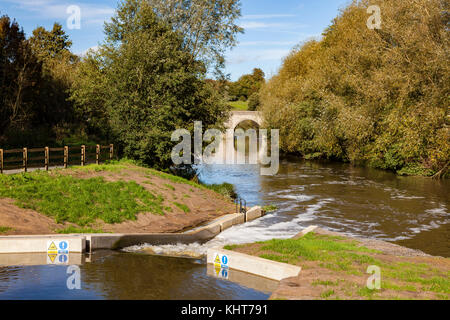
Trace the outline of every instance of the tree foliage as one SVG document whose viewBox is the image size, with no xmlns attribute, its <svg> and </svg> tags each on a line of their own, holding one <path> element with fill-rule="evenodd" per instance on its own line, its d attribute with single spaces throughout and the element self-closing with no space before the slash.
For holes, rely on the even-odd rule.
<svg viewBox="0 0 450 320">
<path fill-rule="evenodd" d="M 371 30 L 366 25 L 369 1 L 355 1 L 343 10 L 325 31 L 320 41 L 311 41 L 296 49 L 286 58 L 279 73 L 264 86 L 261 93 L 262 107 L 268 126 L 281 129 L 281 146 L 284 151 L 298 153 L 311 158 L 320 157 L 367 163 L 375 167 L 407 173 L 421 173 L 430 174 L 448 166 L 450 159 L 449 96 L 449 11 L 448 2 L 437 0 L 386 0 L 379 3 L 382 16 L 382 29 Z"/>
<path fill-rule="evenodd" d="M 243 29 L 236 24 L 237 20 L 241 15 L 241 5 L 240 0 L 146 0 L 149 4 L 163 21 L 171 25 L 174 30 L 181 33 L 183 38 L 183 45 L 184 49 L 192 53 L 195 59 L 201 60 L 207 68 L 214 67 L 216 72 L 220 75 L 220 71 L 224 66 L 225 61 L 224 57 L 225 51 L 236 45 L 237 41 L 237 34 L 242 33 Z"/>
<path fill-rule="evenodd" d="M 251 74 L 247 74 L 240 77 L 237 81 L 230 84 L 229 87 L 229 93 L 231 100 L 242 100 L 247 101 L 252 94 L 258 93 L 262 86 L 265 82 L 265 75 L 263 71 L 259 68 L 255 68 Z"/>
<path fill-rule="evenodd" d="M 212 90 L 202 79 L 205 72 L 204 64 L 196 59 L 185 46 L 183 37 L 154 13 L 153 9 L 146 1 L 128 0 L 121 3 L 112 21 L 105 26 L 106 40 L 98 52 L 89 54 L 79 67 L 72 91 L 72 97 L 81 113 L 88 116 L 91 120 L 96 119 L 107 120 L 120 145 L 125 156 L 143 161 L 149 165 L 160 168 L 168 168 L 171 164 L 171 150 L 174 144 L 171 140 L 171 133 L 178 128 L 192 128 L 195 120 L 203 121 L 204 126 L 211 126 L 225 117 L 226 108 Z"/>
<path fill-rule="evenodd" d="M 48 31 L 44 27 L 39 27 L 34 30 L 32 35 L 28 40 L 16 21 L 11 21 L 9 17 L 3 16 L 0 20 L 0 143 L 4 147 L 41 146 L 50 142 L 58 140 L 58 136 L 67 135 L 67 127 L 77 127 L 79 124 L 74 114 L 72 104 L 67 101 L 69 89 L 71 85 L 78 58 L 70 52 L 71 42 L 59 24 L 55 24 L 52 30 Z"/>
<path fill-rule="evenodd" d="M 38 86 L 41 75 L 41 65 L 38 60 L 34 55 L 22 29 L 21 29 L 16 21 L 12 21 L 7 15 L 0 18 L 0 142 L 4 142 L 10 131 L 15 129 L 22 130 L 34 119 L 36 115 L 35 111 L 38 107 L 38 103 L 34 97 L 38 92 Z"/>
</svg>

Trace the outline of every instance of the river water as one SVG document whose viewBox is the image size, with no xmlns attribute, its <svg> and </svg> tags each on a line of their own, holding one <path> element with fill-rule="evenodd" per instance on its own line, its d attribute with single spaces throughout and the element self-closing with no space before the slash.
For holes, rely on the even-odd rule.
<svg viewBox="0 0 450 320">
<path fill-rule="evenodd" d="M 276 238 L 290 238 L 307 226 L 315 225 L 350 235 L 381 239 L 424 251 L 430 254 L 450 257 L 450 182 L 418 177 L 400 177 L 388 172 L 366 168 L 354 167 L 348 164 L 299 160 L 290 156 L 280 161 L 280 172 L 275 176 L 261 176 L 258 165 L 237 166 L 215 165 L 200 167 L 200 179 L 206 183 L 232 183 L 240 197 L 244 198 L 250 205 L 275 205 L 278 209 L 262 218 L 248 223 L 230 228 L 206 244 L 162 246 L 156 247 L 147 245 L 132 247 L 120 252 L 109 252 L 81 266 L 82 290 L 68 290 L 66 286 L 66 266 L 23 266 L 0 268 L 0 299 L 192 299 L 266 299 L 271 293 L 256 290 L 231 282 L 218 279 L 207 274 L 205 260 L 200 258 L 207 248 L 224 244 L 245 243 Z M 145 254 L 149 250 L 164 254 L 197 253 L 198 259 L 175 258 Z"/>
<path fill-rule="evenodd" d="M 233 166 L 219 165 L 203 166 L 200 171 L 200 179 L 206 183 L 232 183 L 240 197 L 244 198 L 250 205 L 275 205 L 278 209 L 262 218 L 252 222 L 230 228 L 205 245 L 151 247 L 154 251 L 175 253 L 177 250 L 204 253 L 208 247 L 227 244 L 236 244 L 267 240 L 275 238 L 291 238 L 309 225 L 315 225 L 352 236 L 368 237 L 392 242 L 408 247 L 421 250 L 429 254 L 450 257 L 450 181 L 438 181 L 423 177 L 401 177 L 389 172 L 367 168 L 355 167 L 348 164 L 328 162 L 306 161 L 289 157 L 281 160 L 279 173 L 274 176 L 261 176 L 258 165 Z M 130 248 L 137 251 L 143 247 Z"/>
</svg>

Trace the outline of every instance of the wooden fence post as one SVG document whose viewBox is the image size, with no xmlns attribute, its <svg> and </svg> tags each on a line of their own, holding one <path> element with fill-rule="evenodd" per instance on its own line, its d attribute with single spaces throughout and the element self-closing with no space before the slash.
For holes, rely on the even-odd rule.
<svg viewBox="0 0 450 320">
<path fill-rule="evenodd" d="M 0 174 L 3 174 L 4 162 L 4 156 L 3 149 L 0 149 Z"/>
<path fill-rule="evenodd" d="M 27 172 L 27 165 L 28 155 L 27 148 L 23 148 L 23 168 L 24 172 Z"/>
<path fill-rule="evenodd" d="M 96 164 L 99 165 L 100 155 L 100 145 L 97 144 L 96 149 Z"/>
<path fill-rule="evenodd" d="M 84 166 L 85 164 L 85 145 L 82 145 L 81 148 L 81 166 Z"/>
<path fill-rule="evenodd" d="M 45 166 L 45 170 L 48 171 L 49 169 L 49 147 L 45 147 L 45 152 L 44 150 L 45 156 L 44 155 L 45 161 L 44 159 Z"/>
<path fill-rule="evenodd" d="M 68 146 L 64 146 L 64 168 L 67 169 L 68 163 L 68 159 L 69 151 Z"/>
<path fill-rule="evenodd" d="M 114 145 L 112 144 L 110 144 L 110 160 L 114 159 L 113 158 L 114 149 Z"/>
</svg>

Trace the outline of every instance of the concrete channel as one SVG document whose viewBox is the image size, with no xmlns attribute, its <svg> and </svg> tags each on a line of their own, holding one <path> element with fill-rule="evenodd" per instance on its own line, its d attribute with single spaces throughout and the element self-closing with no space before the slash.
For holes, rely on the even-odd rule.
<svg viewBox="0 0 450 320">
<path fill-rule="evenodd" d="M 58 243 L 65 242 L 69 253 L 76 253 L 93 252 L 99 250 L 114 250 L 136 245 L 140 245 L 145 243 L 153 245 L 180 244 L 203 243 L 212 239 L 223 231 L 233 226 L 256 219 L 264 215 L 263 209 L 257 205 L 246 212 L 248 213 L 240 213 L 225 215 L 205 225 L 184 233 L 162 234 L 157 233 L 151 234 L 81 234 L 59 235 L 0 236 L 0 260 L 2 254 L 23 253 L 41 253 L 54 252 L 50 247 L 52 242 Z"/>
<path fill-rule="evenodd" d="M 101 256 L 109 251 L 146 243 L 152 245 L 204 243 L 212 239 L 225 230 L 233 226 L 254 220 L 263 216 L 264 212 L 261 207 L 257 206 L 244 213 L 229 214 L 216 219 L 205 225 L 183 233 L 169 234 L 78 234 L 66 235 L 54 235 L 6 236 L 0 237 L 0 266 L 62 264 L 68 263 L 78 265 L 91 262 L 94 257 Z M 224 249 L 220 247 L 207 249 L 207 274 L 214 277 L 240 284 L 247 287 L 266 292 L 273 292 L 277 287 L 280 280 L 297 276 L 301 271 L 301 267 L 278 262 Z M 59 251 L 52 252 L 55 256 L 50 255 L 51 247 L 55 243 L 57 248 L 61 243 L 65 243 L 67 251 L 63 252 L 68 256 L 65 261 L 58 261 Z M 301 237 L 317 228 L 316 226 L 310 226 L 298 234 L 295 238 Z"/>
</svg>

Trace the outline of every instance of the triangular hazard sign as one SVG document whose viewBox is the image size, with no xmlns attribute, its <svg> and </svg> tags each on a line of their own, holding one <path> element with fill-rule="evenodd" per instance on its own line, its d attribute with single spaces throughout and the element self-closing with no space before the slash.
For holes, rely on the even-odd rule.
<svg viewBox="0 0 450 320">
<path fill-rule="evenodd" d="M 217 253 L 215 260 L 214 259 L 214 264 L 219 264 L 220 266 L 221 261 L 220 263 L 220 258 L 218 254 Z"/>
<path fill-rule="evenodd" d="M 48 256 L 50 259 L 53 264 L 55 260 L 55 259 L 57 256 L 57 254 L 48 254 Z"/>
<path fill-rule="evenodd" d="M 52 242 L 48 249 L 48 251 L 57 251 L 57 248 L 54 242 Z"/>
<path fill-rule="evenodd" d="M 221 269 L 221 267 L 217 265 L 215 265 L 215 268 L 216 276 L 219 276 Z"/>
</svg>

